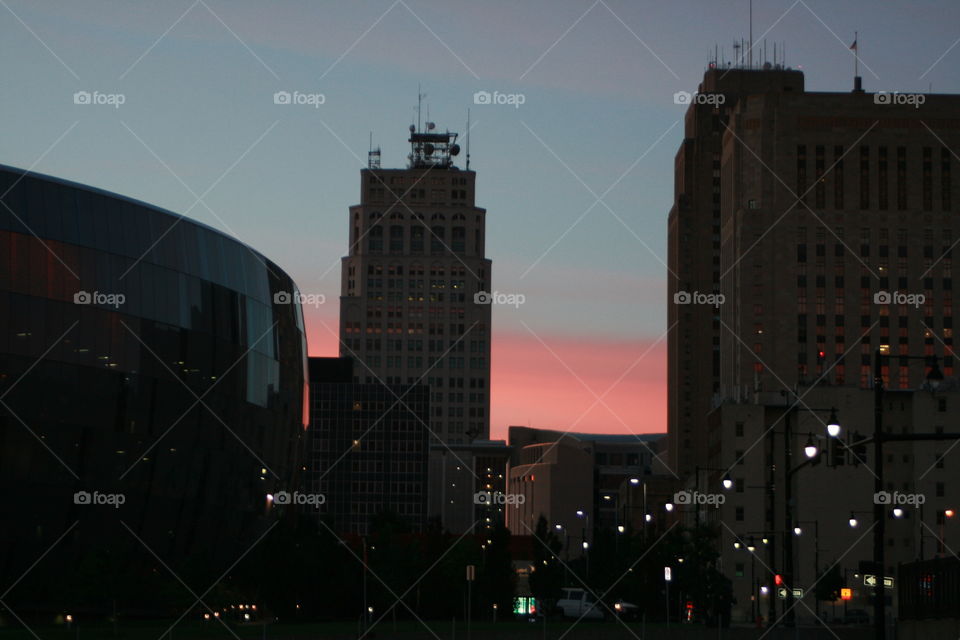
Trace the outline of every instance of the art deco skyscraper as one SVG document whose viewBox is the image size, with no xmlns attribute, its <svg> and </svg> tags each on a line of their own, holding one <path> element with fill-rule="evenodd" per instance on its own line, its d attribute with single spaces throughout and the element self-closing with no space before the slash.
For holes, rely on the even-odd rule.
<svg viewBox="0 0 960 640">
<path fill-rule="evenodd" d="M 465 171 L 453 164 L 460 152 L 456 132 L 438 132 L 433 123 L 426 123 L 424 132 L 411 124 L 409 141 L 411 148 L 406 169 L 382 169 L 379 149 L 370 152 L 368 166 L 361 171 L 361 203 L 350 207 L 350 253 L 343 258 L 340 309 L 341 355 L 356 358 L 356 381 L 367 383 L 380 380 L 391 385 L 423 383 L 430 385 L 430 427 L 433 443 L 462 444 L 489 436 L 491 310 L 488 296 L 476 295 L 490 290 L 491 261 L 484 257 L 486 211 L 475 206 L 476 173 L 469 170 L 469 152 Z"/>
</svg>

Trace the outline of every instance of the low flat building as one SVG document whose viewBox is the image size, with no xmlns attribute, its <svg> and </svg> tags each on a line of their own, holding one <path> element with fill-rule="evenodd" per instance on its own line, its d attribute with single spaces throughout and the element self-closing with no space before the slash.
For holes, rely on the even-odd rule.
<svg viewBox="0 0 960 640">
<path fill-rule="evenodd" d="M 658 463 L 656 445 L 664 434 L 591 434 L 513 426 L 509 430 L 509 440 L 512 450 L 508 471 L 507 496 L 513 498 L 515 504 L 506 510 L 508 527 L 517 535 L 531 535 L 541 514 L 563 538 L 567 556 L 579 555 L 584 542 L 590 543 L 596 530 L 624 526 L 630 515 L 621 487 L 632 478 L 651 477 Z"/>
</svg>

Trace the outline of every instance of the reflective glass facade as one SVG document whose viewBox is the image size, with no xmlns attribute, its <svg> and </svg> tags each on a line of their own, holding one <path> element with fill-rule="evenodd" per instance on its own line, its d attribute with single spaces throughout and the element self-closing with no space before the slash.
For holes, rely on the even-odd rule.
<svg viewBox="0 0 960 640">
<path fill-rule="evenodd" d="M 0 166 L 0 480 L 7 512 L 18 516 L 5 530 L 0 550 L 0 573 L 12 579 L 70 528 L 54 552 L 61 563 L 112 545 L 146 545 L 168 562 L 199 555 L 235 559 L 272 521 L 265 494 L 295 486 L 306 420 L 305 336 L 295 286 L 288 275 L 253 249 L 213 229 L 149 205 L 84 186 Z M 121 507 L 85 504 L 82 492 L 125 496 Z M 126 531 L 121 520 L 143 543 Z"/>
</svg>

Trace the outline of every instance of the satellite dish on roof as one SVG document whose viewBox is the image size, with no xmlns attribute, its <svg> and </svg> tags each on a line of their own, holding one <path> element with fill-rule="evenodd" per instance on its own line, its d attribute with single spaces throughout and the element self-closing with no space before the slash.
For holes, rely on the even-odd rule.
<svg viewBox="0 0 960 640">
<path fill-rule="evenodd" d="M 423 146 L 423 150 L 426 156 L 427 155 L 432 155 L 434 152 L 434 145 L 428 143 Z"/>
<path fill-rule="evenodd" d="M 416 128 L 415 125 L 411 124 L 410 126 L 409 124 L 409 130 L 411 133 L 415 132 Z"/>
<path fill-rule="evenodd" d="M 457 144 L 453 144 L 450 148 L 450 153 L 453 157 L 454 156 L 458 155 L 460 151 L 460 146 Z"/>
<path fill-rule="evenodd" d="M 426 125 L 428 130 L 433 130 L 435 127 L 435 123 L 433 122 L 427 122 Z"/>
</svg>

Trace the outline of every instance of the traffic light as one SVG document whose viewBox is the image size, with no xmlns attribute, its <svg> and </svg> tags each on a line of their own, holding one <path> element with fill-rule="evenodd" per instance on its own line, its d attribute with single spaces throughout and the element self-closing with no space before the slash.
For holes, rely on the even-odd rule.
<svg viewBox="0 0 960 640">
<path fill-rule="evenodd" d="M 783 584 L 783 579 L 781 575 L 782 574 L 775 574 L 774 578 L 774 582 L 776 586 L 782 586 Z"/>
<path fill-rule="evenodd" d="M 866 464 L 867 458 L 867 445 L 862 443 L 860 444 L 854 444 L 851 448 L 851 452 L 852 456 L 851 463 L 855 466 L 859 464 Z M 852 437 L 853 443 L 858 443 L 865 439 L 859 432 L 855 432 Z"/>
<path fill-rule="evenodd" d="M 830 464 L 833 466 L 842 466 L 846 464 L 846 444 L 839 438 L 830 438 L 829 445 Z"/>
<path fill-rule="evenodd" d="M 817 364 L 822 366 L 825 363 L 826 355 L 825 351 L 821 349 L 817 351 Z"/>
</svg>

